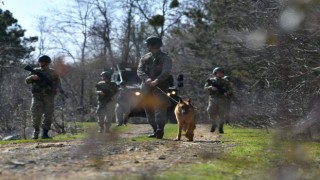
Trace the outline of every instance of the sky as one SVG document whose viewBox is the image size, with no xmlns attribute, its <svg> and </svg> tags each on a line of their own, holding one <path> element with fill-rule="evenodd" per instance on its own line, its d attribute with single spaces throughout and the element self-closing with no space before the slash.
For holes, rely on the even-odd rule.
<svg viewBox="0 0 320 180">
<path fill-rule="evenodd" d="M 38 35 L 37 28 L 37 17 L 41 16 L 46 14 L 47 9 L 48 9 L 53 6 L 57 7 L 62 6 L 64 5 L 67 0 L 0 0 L 0 8 L 3 10 L 8 10 L 12 13 L 14 18 L 18 20 L 18 24 L 22 26 L 23 27 L 21 28 L 26 30 L 25 36 L 27 37 L 32 36 L 36 36 Z"/>
</svg>

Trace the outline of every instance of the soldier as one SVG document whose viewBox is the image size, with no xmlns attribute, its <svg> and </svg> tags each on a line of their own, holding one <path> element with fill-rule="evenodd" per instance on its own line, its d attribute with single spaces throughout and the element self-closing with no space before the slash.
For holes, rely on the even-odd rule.
<svg viewBox="0 0 320 180">
<path fill-rule="evenodd" d="M 111 127 L 112 119 L 112 117 L 107 117 L 108 111 L 109 107 L 110 108 L 113 97 L 117 92 L 118 90 L 116 83 L 110 81 L 111 77 L 111 73 L 107 71 L 103 71 L 101 74 L 101 81 L 99 81 L 96 85 L 96 91 L 98 103 L 96 113 L 98 117 L 98 124 L 99 128 L 98 132 L 100 133 L 105 132 L 109 132 L 109 128 Z"/>
<path fill-rule="evenodd" d="M 61 82 L 59 76 L 54 69 L 49 68 L 51 61 L 50 57 L 46 55 L 42 55 L 38 60 L 40 67 L 33 69 L 37 72 L 40 72 L 43 76 L 47 78 L 47 81 L 39 76 L 32 72 L 27 76 L 26 81 L 27 84 L 32 84 L 32 101 L 31 106 L 32 124 L 34 128 L 34 131 L 32 135 L 32 139 L 38 139 L 40 128 L 40 124 L 42 129 L 42 133 L 41 138 L 43 139 L 52 138 L 48 135 L 48 131 L 51 129 L 52 119 L 54 112 L 54 98 L 59 88 L 61 88 Z M 42 115 L 45 118 L 41 124 Z"/>
<path fill-rule="evenodd" d="M 130 112 L 130 103 L 127 102 L 130 101 L 129 93 L 128 89 L 126 85 L 126 82 L 122 81 L 120 84 L 119 92 L 117 98 L 117 103 L 115 109 L 116 121 L 118 126 L 125 125 L 127 124 L 128 120 L 128 116 Z"/>
<path fill-rule="evenodd" d="M 166 53 L 162 52 L 161 48 L 162 44 L 162 39 L 158 37 L 152 36 L 147 38 L 145 43 L 146 43 L 149 53 L 146 54 L 140 59 L 137 71 L 138 76 L 142 80 L 141 89 L 142 94 L 144 97 L 144 106 L 146 114 L 148 121 L 153 129 L 153 134 L 150 134 L 149 137 L 155 137 L 158 139 L 162 139 L 164 135 L 164 128 L 167 121 L 166 116 L 167 112 L 167 108 L 170 106 L 170 102 L 166 94 L 169 88 L 169 84 L 167 80 L 171 73 L 172 61 L 170 57 Z"/>
<path fill-rule="evenodd" d="M 213 69 L 213 73 L 211 73 L 215 76 L 212 78 L 207 79 L 206 83 L 205 84 L 204 89 L 208 91 L 210 96 L 209 98 L 209 102 L 207 110 L 209 116 L 209 120 L 212 122 L 212 126 L 210 132 L 214 132 L 217 127 L 218 127 L 219 133 L 224 133 L 223 128 L 226 118 L 228 118 L 229 108 L 229 98 L 232 94 L 232 89 L 231 85 L 229 81 L 223 78 L 224 76 L 224 71 L 221 67 L 217 67 Z"/>
</svg>

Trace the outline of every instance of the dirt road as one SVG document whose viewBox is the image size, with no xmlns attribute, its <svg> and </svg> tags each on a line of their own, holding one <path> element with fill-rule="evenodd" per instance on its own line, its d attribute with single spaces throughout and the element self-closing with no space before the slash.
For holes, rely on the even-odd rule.
<svg viewBox="0 0 320 180">
<path fill-rule="evenodd" d="M 215 157 L 225 149 L 224 144 L 218 140 L 218 135 L 214 133 L 210 133 L 208 125 L 198 124 L 195 133 L 194 142 L 188 142 L 184 139 L 178 142 L 171 139 L 154 140 L 150 142 L 136 142 L 133 137 L 147 135 L 151 129 L 148 124 L 130 124 L 128 131 L 120 134 L 109 134 L 99 135 L 93 133 L 87 140 L 78 140 L 67 142 L 43 143 L 30 143 L 3 145 L 0 146 L 0 179 L 22 179 L 26 180 L 30 179 L 95 179 L 104 178 L 112 176 L 122 176 L 128 174 L 147 179 L 160 171 L 165 171 L 178 164 L 195 163 L 210 158 Z"/>
</svg>

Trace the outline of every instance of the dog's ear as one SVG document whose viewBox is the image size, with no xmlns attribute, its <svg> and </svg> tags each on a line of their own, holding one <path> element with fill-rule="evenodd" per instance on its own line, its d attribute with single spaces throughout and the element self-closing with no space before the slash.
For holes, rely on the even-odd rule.
<svg viewBox="0 0 320 180">
<path fill-rule="evenodd" d="M 191 98 L 188 98 L 187 100 L 188 104 L 192 105 L 191 104 Z"/>
<path fill-rule="evenodd" d="M 179 97 L 179 102 L 177 103 L 182 103 L 183 101 L 181 97 Z"/>
</svg>

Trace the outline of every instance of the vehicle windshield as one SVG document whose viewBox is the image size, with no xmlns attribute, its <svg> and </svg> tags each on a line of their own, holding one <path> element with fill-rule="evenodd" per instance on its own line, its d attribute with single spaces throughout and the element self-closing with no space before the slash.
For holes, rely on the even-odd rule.
<svg viewBox="0 0 320 180">
<path fill-rule="evenodd" d="M 140 84 L 141 82 L 140 78 L 138 77 L 137 72 L 138 71 L 130 69 L 128 70 L 121 70 L 121 74 L 123 79 L 127 84 L 128 85 Z M 116 71 L 113 73 L 112 80 L 118 84 L 120 84 L 121 80 L 120 75 L 118 71 Z"/>
</svg>

